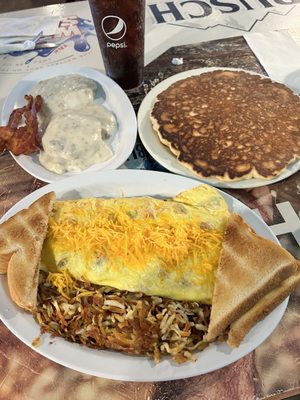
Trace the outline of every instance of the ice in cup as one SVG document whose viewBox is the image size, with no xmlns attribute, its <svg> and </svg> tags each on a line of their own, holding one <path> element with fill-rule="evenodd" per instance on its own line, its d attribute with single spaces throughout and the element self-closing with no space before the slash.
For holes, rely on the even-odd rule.
<svg viewBox="0 0 300 400">
<path fill-rule="evenodd" d="M 119 84 L 124 90 L 136 88 L 143 82 L 144 56 L 144 41 L 145 19 L 145 0 L 89 0 L 91 10 L 105 68 L 106 74 Z"/>
</svg>

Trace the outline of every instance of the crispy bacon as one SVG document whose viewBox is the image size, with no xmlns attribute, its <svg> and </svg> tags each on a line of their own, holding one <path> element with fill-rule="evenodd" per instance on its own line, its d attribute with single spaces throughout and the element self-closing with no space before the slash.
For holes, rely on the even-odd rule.
<svg viewBox="0 0 300 400">
<path fill-rule="evenodd" d="M 8 127 L 0 127 L 0 152 L 2 152 L 6 150 L 9 142 L 12 138 L 13 137 L 14 131 L 12 128 Z"/>
<path fill-rule="evenodd" d="M 7 144 L 5 140 L 1 138 L 1 131 L 0 134 L 0 153 L 4 152 L 6 150 L 7 146 Z"/>
<path fill-rule="evenodd" d="M 0 128 L 0 153 L 6 150 L 10 150 L 15 155 L 26 154 L 30 154 L 41 148 L 41 143 L 38 130 L 38 125 L 37 114 L 41 108 L 42 104 L 42 99 L 40 95 L 38 95 L 34 98 L 30 95 L 25 95 L 25 99 L 28 103 L 24 106 L 13 110 L 9 118 L 8 125 Z M 24 119 L 24 125 L 20 126 L 20 125 Z"/>
</svg>

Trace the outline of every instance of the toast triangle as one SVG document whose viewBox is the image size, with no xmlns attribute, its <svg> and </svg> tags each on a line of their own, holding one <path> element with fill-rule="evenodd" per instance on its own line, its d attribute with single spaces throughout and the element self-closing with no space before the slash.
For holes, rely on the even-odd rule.
<svg viewBox="0 0 300 400">
<path fill-rule="evenodd" d="M 229 330 L 227 343 L 232 347 L 238 347 L 246 335 L 251 329 L 255 324 L 261 320 L 278 306 L 300 283 L 300 263 L 297 263 L 299 267 L 297 273 L 286 279 L 276 288 L 272 290 L 268 293 L 261 299 L 248 311 L 243 315 L 232 323 Z"/>
<path fill-rule="evenodd" d="M 255 305 L 259 300 L 272 290 L 280 285 L 283 281 L 296 273 L 297 269 L 297 260 L 284 249 L 273 242 L 257 235 L 246 223 L 239 215 L 232 213 L 228 219 L 228 224 L 226 229 L 217 272 L 212 302 L 211 316 L 207 334 L 205 338 L 208 341 L 213 341 L 227 329 L 231 323 L 239 318 Z"/>
<path fill-rule="evenodd" d="M 8 288 L 12 299 L 17 305 L 28 310 L 33 310 L 36 306 L 39 266 L 40 257 L 43 244 L 47 231 L 49 215 L 52 209 L 55 196 L 54 191 L 46 194 L 34 202 L 26 209 L 20 211 L 12 217 L 0 225 L 0 273 L 7 273 Z"/>
</svg>

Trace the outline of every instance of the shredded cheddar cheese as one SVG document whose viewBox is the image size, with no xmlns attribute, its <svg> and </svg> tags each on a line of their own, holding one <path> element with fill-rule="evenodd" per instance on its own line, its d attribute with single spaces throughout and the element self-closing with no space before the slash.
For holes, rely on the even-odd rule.
<svg viewBox="0 0 300 400">
<path fill-rule="evenodd" d="M 49 237 L 57 249 L 69 252 L 75 249 L 84 256 L 88 263 L 90 256 L 96 254 L 98 258 L 105 257 L 114 269 L 114 260 L 121 257 L 125 264 L 135 268 L 141 268 L 156 253 L 162 260 L 166 269 L 173 268 L 191 255 L 195 264 L 199 264 L 199 260 L 209 260 L 211 251 L 216 254 L 222 242 L 222 233 L 202 229 L 196 221 L 186 222 L 180 215 L 162 215 L 155 219 L 147 214 L 145 217 L 133 219 L 121 207 L 111 210 L 103 205 L 91 218 L 90 210 L 79 209 L 75 205 L 72 215 L 77 217 L 75 222 L 73 219 L 55 220 L 55 215 L 50 222 Z"/>
<path fill-rule="evenodd" d="M 68 299 L 70 299 L 70 293 L 76 288 L 74 278 L 73 280 L 67 270 L 63 270 L 57 273 L 49 273 L 47 277 L 47 282 L 51 284 L 52 286 L 56 287 L 59 293 L 63 296 Z"/>
<path fill-rule="evenodd" d="M 56 202 L 54 212 L 49 221 L 49 228 L 42 255 L 42 260 L 50 272 L 65 269 L 77 279 L 85 279 L 94 283 L 109 285 L 121 289 L 136 291 L 142 291 L 147 294 L 169 295 L 179 299 L 186 297 L 193 299 L 199 296 L 209 300 L 212 295 L 215 271 L 219 258 L 223 236 L 223 221 L 227 211 L 222 202 L 222 208 L 216 213 L 207 214 L 204 210 L 191 205 L 148 198 L 122 199 L 83 199 L 75 201 Z M 66 276 L 52 276 L 52 283 L 67 296 L 71 282 Z"/>
</svg>

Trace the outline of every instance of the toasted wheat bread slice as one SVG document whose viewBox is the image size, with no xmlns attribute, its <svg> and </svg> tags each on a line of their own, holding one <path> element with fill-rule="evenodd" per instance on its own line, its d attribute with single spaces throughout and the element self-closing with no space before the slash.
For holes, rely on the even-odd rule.
<svg viewBox="0 0 300 400">
<path fill-rule="evenodd" d="M 297 273 L 286 279 L 276 288 L 272 290 L 256 303 L 252 308 L 239 318 L 233 322 L 230 326 L 227 342 L 231 347 L 238 347 L 244 338 L 254 325 L 261 320 L 278 306 L 296 287 L 300 282 L 300 263 L 298 263 L 299 267 Z"/>
<path fill-rule="evenodd" d="M 7 273 L 8 288 L 12 299 L 16 304 L 25 309 L 29 310 L 33 310 L 36 305 L 37 288 L 38 282 L 39 263 L 42 247 L 47 231 L 48 219 L 51 212 L 55 196 L 54 191 L 46 194 L 34 202 L 26 209 L 20 211 L 12 217 L 0 225 L 0 269 L 1 273 Z"/>
<path fill-rule="evenodd" d="M 255 305 L 260 299 L 272 290 L 280 285 L 283 281 L 296 273 L 297 269 L 297 262 L 287 251 L 271 241 L 257 235 L 238 214 L 232 214 L 229 216 L 227 228 L 225 232 L 223 244 L 217 271 L 212 303 L 211 316 L 206 340 L 211 341 L 217 338 L 231 323 L 239 318 Z"/>
</svg>

